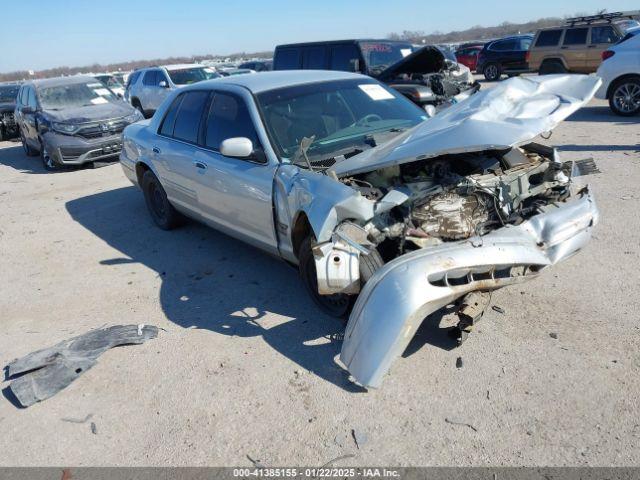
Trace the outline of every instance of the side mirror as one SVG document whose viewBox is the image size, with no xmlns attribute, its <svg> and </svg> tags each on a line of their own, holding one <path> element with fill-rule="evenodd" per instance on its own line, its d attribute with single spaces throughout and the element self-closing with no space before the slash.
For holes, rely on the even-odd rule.
<svg viewBox="0 0 640 480">
<path fill-rule="evenodd" d="M 223 141 L 220 146 L 220 153 L 224 156 L 238 158 L 247 158 L 252 156 L 254 149 L 252 141 L 245 137 L 236 137 L 232 138 L 229 138 Z"/>
<path fill-rule="evenodd" d="M 35 110 L 30 106 L 24 106 L 21 110 L 22 113 L 25 114 L 31 114 L 35 113 Z"/>
<path fill-rule="evenodd" d="M 164 80 L 161 80 L 158 84 L 159 87 L 164 88 L 169 88 L 169 87 L 168 83 Z"/>
</svg>

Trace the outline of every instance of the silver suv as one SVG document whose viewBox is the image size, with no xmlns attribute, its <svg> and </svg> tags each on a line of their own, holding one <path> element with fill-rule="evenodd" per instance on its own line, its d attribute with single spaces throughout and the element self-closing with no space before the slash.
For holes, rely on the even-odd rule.
<svg viewBox="0 0 640 480">
<path fill-rule="evenodd" d="M 152 116 L 155 111 L 168 95 L 171 90 L 201 81 L 221 77 L 213 68 L 197 64 L 180 64 L 178 65 L 170 65 L 150 67 L 137 70 L 131 73 L 128 80 L 124 96 L 126 100 L 146 117 Z"/>
</svg>

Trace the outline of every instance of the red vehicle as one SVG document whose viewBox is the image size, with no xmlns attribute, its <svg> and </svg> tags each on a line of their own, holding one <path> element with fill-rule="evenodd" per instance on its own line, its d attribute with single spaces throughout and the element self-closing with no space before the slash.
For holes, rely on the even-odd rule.
<svg viewBox="0 0 640 480">
<path fill-rule="evenodd" d="M 483 49 L 483 45 L 474 45 L 470 46 L 466 46 L 461 48 L 455 52 L 457 62 L 466 66 L 473 72 L 476 70 L 477 60 L 479 52 Z"/>
</svg>

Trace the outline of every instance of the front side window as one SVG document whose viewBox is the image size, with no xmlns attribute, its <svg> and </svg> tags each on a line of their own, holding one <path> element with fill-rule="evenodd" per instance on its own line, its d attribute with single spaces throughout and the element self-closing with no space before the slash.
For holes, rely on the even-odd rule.
<svg viewBox="0 0 640 480">
<path fill-rule="evenodd" d="M 34 88 L 29 88 L 29 91 L 27 103 L 28 106 L 35 110 L 37 107 L 37 102 Z"/>
<path fill-rule="evenodd" d="M 280 157 L 290 159 L 296 155 L 302 139 L 314 137 L 308 152 L 310 159 L 331 158 L 340 153 L 349 154 L 356 149 L 366 149 L 376 142 L 375 137 L 380 136 L 387 140 L 426 119 L 423 111 L 396 91 L 369 79 L 357 79 L 315 83 L 278 89 L 261 93 L 257 97 L 264 124 Z"/>
<path fill-rule="evenodd" d="M 355 44 L 349 44 L 345 45 L 334 46 L 331 50 L 331 59 L 330 70 L 348 71 L 351 72 L 355 71 L 355 66 L 360 57 L 358 49 Z"/>
<path fill-rule="evenodd" d="M 588 28 L 571 28 L 566 30 L 563 45 L 582 45 L 586 44 Z"/>
<path fill-rule="evenodd" d="M 209 96 L 209 92 L 205 91 L 193 91 L 184 94 L 177 113 L 173 130 L 173 137 L 177 139 L 192 143 L 197 143 L 199 134 L 200 123 L 207 100 Z"/>
<path fill-rule="evenodd" d="M 618 42 L 619 39 L 620 41 L 620 37 L 617 33 L 612 26 L 594 26 L 591 30 L 591 44 L 612 44 Z"/>
<path fill-rule="evenodd" d="M 216 93 L 212 102 L 208 116 L 205 137 L 205 145 L 210 148 L 218 151 L 221 143 L 228 138 L 241 137 L 249 138 L 256 147 L 259 143 L 258 138 L 247 105 L 243 99 L 235 95 L 227 93 Z"/>
<path fill-rule="evenodd" d="M 145 72 L 143 79 L 143 85 L 148 86 L 157 86 L 158 82 L 158 71 L 154 70 L 150 70 L 150 71 Z"/>
<path fill-rule="evenodd" d="M 562 34 L 562 30 L 546 30 L 540 32 L 537 40 L 535 46 L 538 47 L 546 47 L 557 46 L 560 40 Z"/>
<path fill-rule="evenodd" d="M 89 83 L 77 83 L 52 87 L 41 88 L 38 93 L 42 108 L 48 110 L 58 110 L 66 108 L 72 108 L 105 104 L 112 102 L 119 102 L 118 98 L 100 82 L 96 80 L 95 82 Z M 31 97 L 28 103 L 31 104 Z"/>
</svg>

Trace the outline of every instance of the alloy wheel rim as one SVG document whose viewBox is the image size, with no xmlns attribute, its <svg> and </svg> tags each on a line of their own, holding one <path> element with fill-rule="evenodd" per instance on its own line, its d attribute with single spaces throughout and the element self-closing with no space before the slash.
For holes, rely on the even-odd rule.
<svg viewBox="0 0 640 480">
<path fill-rule="evenodd" d="M 626 83 L 619 86 L 614 93 L 613 100 L 614 98 L 614 103 L 619 110 L 625 113 L 630 113 L 640 109 L 640 85 L 633 83 Z"/>
<path fill-rule="evenodd" d="M 49 154 L 46 148 L 47 147 L 41 147 L 43 148 L 43 152 L 42 154 L 44 162 L 47 168 L 51 169 L 54 168 L 55 164 L 54 165 L 53 159 Z"/>
<path fill-rule="evenodd" d="M 497 68 L 493 65 L 491 65 L 487 67 L 486 72 L 487 70 L 487 75 L 491 78 L 495 78 L 497 72 Z"/>
</svg>

